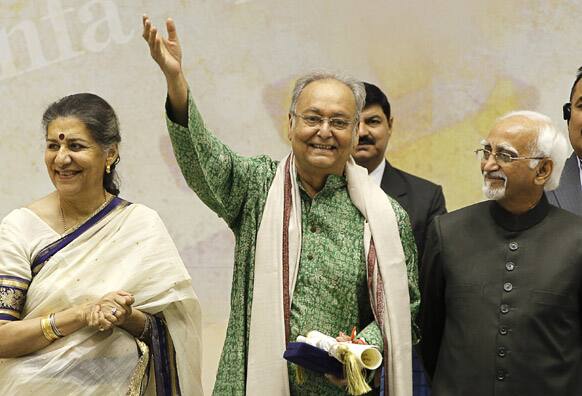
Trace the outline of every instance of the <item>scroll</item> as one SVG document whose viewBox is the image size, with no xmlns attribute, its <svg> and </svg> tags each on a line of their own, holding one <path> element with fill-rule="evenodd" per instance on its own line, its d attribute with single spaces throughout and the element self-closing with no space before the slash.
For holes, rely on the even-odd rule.
<svg viewBox="0 0 582 396">
<path fill-rule="evenodd" d="M 382 363 L 382 354 L 376 346 L 355 344 L 350 342 L 339 342 L 334 338 L 317 331 L 311 331 L 305 337 L 301 336 L 297 337 L 297 342 L 289 344 L 284 355 L 286 359 L 300 366 L 317 372 L 333 374 L 337 377 L 347 379 L 347 391 L 352 395 L 361 395 L 370 391 L 371 389 L 365 380 L 364 369 L 373 370 L 377 369 Z"/>
</svg>

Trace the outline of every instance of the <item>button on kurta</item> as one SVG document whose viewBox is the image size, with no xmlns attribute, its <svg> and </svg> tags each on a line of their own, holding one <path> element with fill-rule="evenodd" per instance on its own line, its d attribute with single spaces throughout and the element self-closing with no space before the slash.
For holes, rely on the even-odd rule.
<svg viewBox="0 0 582 396">
<path fill-rule="evenodd" d="M 502 314 L 506 314 L 508 313 L 510 309 L 508 304 L 502 304 L 500 307 L 500 311 Z"/>
<path fill-rule="evenodd" d="M 513 271 L 515 267 L 515 264 L 512 262 L 507 262 L 505 266 L 506 270 L 509 271 Z"/>
<path fill-rule="evenodd" d="M 506 377 L 507 373 L 503 369 L 499 369 L 497 370 L 496 379 L 499 381 L 504 381 Z"/>
<path fill-rule="evenodd" d="M 508 333 L 508 328 L 505 326 L 503 326 L 499 328 L 499 334 L 503 335 L 507 335 Z"/>
<path fill-rule="evenodd" d="M 512 251 L 516 251 L 519 247 L 518 243 L 514 241 L 509 243 L 509 249 Z"/>
<path fill-rule="evenodd" d="M 507 282 L 505 283 L 504 283 L 503 287 L 504 291 L 509 292 L 513 289 L 513 287 L 512 283 L 508 282 Z"/>
<path fill-rule="evenodd" d="M 504 347 L 498 347 L 497 352 L 498 356 L 501 357 L 505 357 L 506 355 L 506 348 Z"/>
</svg>

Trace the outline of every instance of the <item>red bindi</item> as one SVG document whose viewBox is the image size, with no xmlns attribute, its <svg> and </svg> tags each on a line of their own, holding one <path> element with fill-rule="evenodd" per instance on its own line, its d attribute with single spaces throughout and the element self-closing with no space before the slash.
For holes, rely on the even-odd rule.
<svg viewBox="0 0 582 396">
<path fill-rule="evenodd" d="M 60 133 L 58 137 L 59 137 L 60 140 L 64 140 L 65 136 L 63 133 Z"/>
</svg>

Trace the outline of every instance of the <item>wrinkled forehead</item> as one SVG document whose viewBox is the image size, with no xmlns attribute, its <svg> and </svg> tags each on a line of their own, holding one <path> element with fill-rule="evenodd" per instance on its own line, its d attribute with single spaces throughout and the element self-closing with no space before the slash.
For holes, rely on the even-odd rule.
<svg viewBox="0 0 582 396">
<path fill-rule="evenodd" d="M 536 144 L 538 131 L 538 122 L 525 117 L 515 116 L 498 121 L 494 126 L 487 137 L 480 143 L 486 146 L 491 146 L 492 149 L 512 151 L 518 153 L 523 153 L 528 151 Z"/>
<path fill-rule="evenodd" d="M 303 90 L 299 96 L 296 110 L 299 112 L 310 110 L 326 114 L 337 115 L 354 116 L 356 112 L 356 101 L 352 91 L 345 83 L 332 79 L 326 79 L 310 82 Z"/>
</svg>

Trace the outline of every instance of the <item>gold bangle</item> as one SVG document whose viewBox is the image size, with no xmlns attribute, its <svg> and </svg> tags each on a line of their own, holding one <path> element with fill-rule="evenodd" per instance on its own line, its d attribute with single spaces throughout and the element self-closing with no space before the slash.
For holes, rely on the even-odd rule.
<svg viewBox="0 0 582 396">
<path fill-rule="evenodd" d="M 40 323 L 42 332 L 45 338 L 51 343 L 59 338 L 54 332 L 51 326 L 49 316 L 46 317 L 41 319 Z"/>
</svg>

